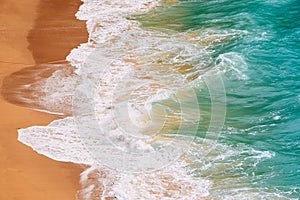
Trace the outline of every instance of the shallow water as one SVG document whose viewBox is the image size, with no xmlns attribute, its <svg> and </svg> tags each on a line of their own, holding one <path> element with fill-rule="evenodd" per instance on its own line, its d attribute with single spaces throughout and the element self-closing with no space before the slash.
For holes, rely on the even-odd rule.
<svg viewBox="0 0 300 200">
<path fill-rule="evenodd" d="M 150 14 L 135 17 L 143 22 L 144 27 L 159 29 L 171 29 L 187 34 L 191 32 L 207 32 L 232 34 L 236 32 L 236 37 L 220 43 L 215 41 L 206 43 L 212 52 L 211 57 L 216 67 L 223 62 L 221 69 L 224 73 L 222 77 L 225 85 L 227 111 L 225 123 L 219 142 L 225 145 L 229 145 L 232 151 L 240 151 L 234 156 L 230 155 L 226 156 L 226 151 L 219 153 L 226 158 L 221 160 L 214 158 L 209 164 L 214 168 L 207 170 L 195 169 L 197 175 L 210 177 L 212 179 L 228 179 L 233 182 L 234 189 L 238 189 L 243 182 L 249 181 L 250 185 L 247 190 L 259 190 L 263 188 L 275 193 L 281 193 L 288 198 L 296 198 L 300 196 L 299 190 L 300 182 L 300 153 L 299 149 L 300 125 L 300 101 L 299 97 L 300 91 L 300 48 L 299 44 L 300 26 L 299 20 L 300 14 L 300 1 L 223 1 L 181 1 L 180 5 L 172 7 L 164 7 Z M 224 167 L 223 171 L 216 171 L 218 165 Z M 221 186 L 227 188 L 229 184 L 224 182 Z M 266 197 L 266 199 L 274 199 L 274 197 Z M 215 193 L 221 192 L 216 188 Z M 252 155 L 257 153 L 262 155 Z"/>
</svg>

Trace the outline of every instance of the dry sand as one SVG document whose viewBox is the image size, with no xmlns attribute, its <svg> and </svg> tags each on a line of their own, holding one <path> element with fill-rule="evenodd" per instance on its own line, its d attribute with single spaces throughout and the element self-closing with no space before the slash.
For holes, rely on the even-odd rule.
<svg viewBox="0 0 300 200">
<path fill-rule="evenodd" d="M 0 107 L 1 111 L 0 120 L 0 199 L 7 200 L 13 199 L 32 200 L 40 199 L 47 200 L 62 200 L 75 199 L 76 191 L 80 188 L 79 183 L 79 175 L 83 168 L 75 164 L 67 163 L 57 162 L 38 154 L 28 147 L 17 141 L 17 129 L 34 125 L 46 125 L 57 117 L 55 116 L 30 110 L 22 106 L 22 102 L 18 101 L 18 106 L 8 102 L 15 102 L 14 96 L 4 91 L 13 91 L 14 87 L 12 83 L 6 85 L 4 78 L 11 74 L 27 67 L 31 70 L 40 70 L 35 64 L 57 60 L 63 60 L 70 50 L 88 39 L 85 30 L 85 24 L 76 20 L 74 15 L 80 4 L 79 0 L 36 0 L 20 0 L 16 1 L 8 0 L 0 0 L 0 42 L 1 46 L 0 53 L 0 82 L 5 86 L 1 91 L 6 100 L 0 98 Z M 24 81 L 32 79 L 28 70 L 23 77 Z M 22 84 L 17 79 L 14 84 Z"/>
</svg>

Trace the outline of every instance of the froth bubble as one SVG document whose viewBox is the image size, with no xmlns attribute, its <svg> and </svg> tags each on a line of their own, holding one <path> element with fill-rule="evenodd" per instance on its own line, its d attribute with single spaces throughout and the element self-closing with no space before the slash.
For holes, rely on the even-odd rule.
<svg viewBox="0 0 300 200">
<path fill-rule="evenodd" d="M 91 157 L 99 164 L 115 170 L 126 172 L 146 172 L 160 169 L 169 165 L 181 158 L 192 142 L 201 122 L 197 88 L 187 84 L 184 76 L 174 70 L 172 76 L 163 70 L 159 71 L 161 63 L 157 62 L 148 63 L 143 61 L 144 66 L 139 66 L 140 62 L 135 61 L 142 55 L 129 59 L 123 44 L 116 44 L 109 47 L 98 46 L 91 54 L 83 64 L 75 93 L 73 105 L 76 124 L 78 134 Z M 225 116 L 225 90 L 222 79 L 219 73 L 211 71 L 201 77 L 208 89 L 211 101 L 211 118 L 206 137 L 216 142 L 223 125 Z M 151 53 L 150 49 L 154 50 L 153 46 L 149 46 L 149 54 L 147 58 L 155 59 L 157 52 Z M 142 48 L 147 53 L 147 45 Z M 156 69 L 158 73 L 149 73 Z M 207 149 L 205 153 L 209 153 L 211 149 Z M 156 67 L 151 67 L 152 63 Z"/>
</svg>

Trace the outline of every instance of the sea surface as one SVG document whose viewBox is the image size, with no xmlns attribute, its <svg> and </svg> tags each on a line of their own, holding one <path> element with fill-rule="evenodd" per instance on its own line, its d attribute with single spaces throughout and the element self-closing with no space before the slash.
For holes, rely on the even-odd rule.
<svg viewBox="0 0 300 200">
<path fill-rule="evenodd" d="M 46 127 L 37 126 L 19 130 L 19 140 L 38 152 L 56 160 L 90 165 L 91 167 L 82 174 L 81 181 L 83 188 L 78 195 L 78 199 L 95 199 L 100 196 L 121 199 L 248 199 L 300 199 L 300 0 L 200 0 L 162 1 L 139 0 L 125 1 L 118 0 L 108 1 L 84 0 L 76 16 L 81 20 L 87 20 L 87 27 L 89 34 L 88 42 L 73 50 L 67 58 L 72 65 L 77 68 L 75 76 L 64 78 L 57 72 L 39 89 L 52 94 L 51 103 L 46 96 L 41 99 L 46 107 L 60 109 L 65 99 L 72 103 L 73 115 L 64 119 L 56 120 Z M 55 98 L 59 99 L 57 106 L 53 106 Z M 87 180 L 93 176 L 92 182 Z"/>
</svg>

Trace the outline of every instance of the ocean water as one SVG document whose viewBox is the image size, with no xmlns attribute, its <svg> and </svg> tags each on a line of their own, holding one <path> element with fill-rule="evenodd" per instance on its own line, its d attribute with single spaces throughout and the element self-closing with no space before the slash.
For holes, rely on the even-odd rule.
<svg viewBox="0 0 300 200">
<path fill-rule="evenodd" d="M 251 1 L 237 0 L 150 1 L 144 0 L 123 1 L 119 0 L 109 1 L 84 0 L 76 16 L 81 20 L 87 20 L 87 27 L 89 34 L 88 42 L 73 50 L 67 58 L 72 65 L 77 68 L 76 75 L 66 78 L 56 73 L 39 88 L 50 96 L 55 97 L 57 104 L 46 96 L 40 99 L 44 105 L 56 108 L 55 112 L 63 113 L 63 100 L 68 92 L 68 102 L 73 101 L 73 116 L 58 120 L 45 127 L 37 126 L 19 130 L 19 140 L 39 153 L 60 161 L 69 161 L 92 166 L 81 175 L 82 190 L 78 192 L 78 199 L 102 199 L 109 197 L 122 199 L 300 199 L 300 31 L 300 2 L 296 0 L 255 0 Z"/>
</svg>

